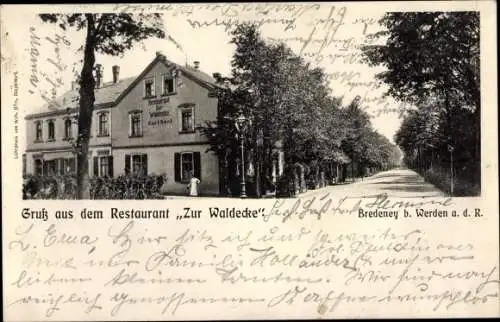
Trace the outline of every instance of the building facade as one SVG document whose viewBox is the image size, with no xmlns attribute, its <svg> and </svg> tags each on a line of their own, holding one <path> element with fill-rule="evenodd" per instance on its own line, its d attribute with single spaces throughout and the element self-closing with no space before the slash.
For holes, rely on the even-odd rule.
<svg viewBox="0 0 500 322">
<path fill-rule="evenodd" d="M 138 77 L 119 79 L 119 66 L 112 66 L 113 82 L 104 83 L 102 79 L 102 67 L 97 68 L 96 79 L 95 104 L 92 121 L 89 154 L 89 175 L 114 177 L 124 174 L 134 173 L 166 175 L 168 192 L 177 193 L 185 193 L 188 180 L 192 174 L 201 180 L 200 193 L 210 195 L 219 194 L 219 167 L 217 155 L 207 151 L 209 147 L 208 140 L 201 135 L 198 127 L 217 118 L 217 98 L 211 95 L 216 86 L 213 78 L 200 70 L 198 61 L 192 66 L 181 66 L 169 61 L 164 55 L 159 52 L 153 60 Z M 78 107 L 78 88 L 74 85 L 71 91 L 44 107 L 42 111 L 26 116 L 27 128 L 27 146 L 24 163 L 27 174 L 44 175 L 62 175 L 76 172 L 75 150 L 72 145 L 77 134 L 76 114 Z"/>
</svg>

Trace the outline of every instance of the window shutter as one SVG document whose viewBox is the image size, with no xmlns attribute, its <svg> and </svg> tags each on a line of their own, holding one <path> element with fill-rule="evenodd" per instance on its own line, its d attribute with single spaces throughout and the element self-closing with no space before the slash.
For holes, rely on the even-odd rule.
<svg viewBox="0 0 500 322">
<path fill-rule="evenodd" d="M 93 174 L 96 178 L 99 174 L 98 169 L 99 171 L 98 164 L 98 157 L 93 157 Z"/>
<path fill-rule="evenodd" d="M 125 155 L 125 174 L 129 174 L 130 173 L 131 161 L 131 156 L 129 155 Z"/>
<path fill-rule="evenodd" d="M 132 114 L 130 114 L 128 115 L 129 121 L 129 136 L 133 135 L 132 134 Z"/>
<path fill-rule="evenodd" d="M 183 109 L 181 108 L 177 110 L 178 114 L 178 125 L 179 131 L 180 133 L 183 129 L 182 124 L 182 113 Z"/>
<path fill-rule="evenodd" d="M 139 115 L 139 121 L 140 119 L 139 125 L 140 131 L 139 135 L 142 136 L 143 134 L 143 116 L 141 112 Z"/>
<path fill-rule="evenodd" d="M 174 178 L 176 182 L 180 182 L 181 180 L 181 154 L 179 153 L 175 153 L 174 156 L 175 160 L 174 161 L 174 168 L 175 173 L 174 174 Z"/>
<path fill-rule="evenodd" d="M 111 131 L 111 114 L 107 112 L 106 123 L 106 132 L 108 136 L 110 135 Z"/>
<path fill-rule="evenodd" d="M 108 168 L 109 166 L 108 175 L 109 177 L 113 177 L 113 156 L 108 156 Z"/>
<path fill-rule="evenodd" d="M 194 152 L 193 155 L 194 176 L 199 179 L 201 180 L 201 163 L 200 152 Z"/>
<path fill-rule="evenodd" d="M 192 116 L 191 125 L 191 129 L 189 130 L 195 131 L 196 127 L 195 116 L 195 108 L 194 105 L 191 109 L 191 118 Z"/>
<path fill-rule="evenodd" d="M 144 175 L 148 175 L 148 161 L 147 154 L 142 154 L 142 158 L 141 163 L 144 171 Z"/>
</svg>

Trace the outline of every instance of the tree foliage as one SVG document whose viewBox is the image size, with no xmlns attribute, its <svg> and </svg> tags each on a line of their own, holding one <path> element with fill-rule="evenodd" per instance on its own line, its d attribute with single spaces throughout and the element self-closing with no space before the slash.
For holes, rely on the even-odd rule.
<svg viewBox="0 0 500 322">
<path fill-rule="evenodd" d="M 386 39 L 385 44 L 364 47 L 365 61 L 372 65 L 382 65 L 387 69 L 376 77 L 390 86 L 387 94 L 399 100 L 412 103 L 416 106 L 416 110 L 408 112 L 394 139 L 404 152 L 407 163 L 412 167 L 424 175 L 431 170 L 446 173 L 457 181 L 465 181 L 461 194 L 478 194 L 480 181 L 480 66 L 479 12 L 422 12 L 388 13 L 379 21 L 386 29 L 374 35 L 380 39 Z"/>
<path fill-rule="evenodd" d="M 226 160 L 234 160 L 239 158 L 240 152 L 233 119 L 238 115 L 238 105 L 252 122 L 246 143 L 247 159 L 254 162 L 257 170 L 256 186 L 265 185 L 265 180 L 258 180 L 270 177 L 272 152 L 279 141 L 285 153 L 285 163 L 289 165 L 301 164 L 310 169 L 326 169 L 332 164 L 345 164 L 349 162 L 352 155 L 357 155 L 360 168 L 368 166 L 381 169 L 396 165 L 399 160 L 390 159 L 391 152 L 396 147 L 372 129 L 368 115 L 358 106 L 359 98 L 346 107 L 342 107 L 342 100 L 332 95 L 326 76 L 322 69 L 312 67 L 283 43 L 265 43 L 256 26 L 249 24 L 240 24 L 233 30 L 231 43 L 236 47 L 232 62 L 232 71 L 230 77 L 220 77 L 218 93 L 219 101 L 219 118 L 217 122 L 208 123 L 201 131 L 211 140 L 211 149 Z M 230 172 L 239 166 L 228 161 L 226 171 Z M 259 132 L 263 136 L 262 148 L 258 145 Z M 229 179 L 236 178 L 235 174 L 228 174 Z M 362 140 L 367 140 L 364 146 Z"/>
<path fill-rule="evenodd" d="M 466 108 L 473 110 L 479 108 L 480 99 L 479 28 L 479 12 L 404 12 L 387 14 L 381 19 L 380 24 L 387 29 L 374 35 L 379 38 L 387 38 L 386 43 L 382 45 L 371 45 L 364 48 L 367 62 L 371 65 L 382 65 L 387 67 L 387 71 L 379 74 L 378 78 L 390 86 L 388 94 L 403 101 L 418 102 L 422 99 L 434 94 L 442 95 L 444 91 L 448 92 L 450 99 Z"/>
<path fill-rule="evenodd" d="M 95 88 L 96 82 L 94 76 L 96 57 L 96 53 L 111 55 L 122 55 L 126 50 L 130 49 L 137 43 L 151 37 L 166 38 L 162 19 L 160 14 L 125 14 L 105 13 L 101 14 L 87 13 L 78 14 L 39 14 L 40 19 L 45 22 L 55 24 L 64 31 L 71 28 L 78 31 L 82 30 L 86 31 L 85 41 L 80 48 L 83 52 L 83 64 L 79 80 L 80 85 L 79 94 L 78 125 L 78 135 L 76 143 L 79 152 L 77 156 L 77 195 L 79 199 L 90 199 L 90 186 L 88 174 L 88 148 L 95 98 Z"/>
</svg>

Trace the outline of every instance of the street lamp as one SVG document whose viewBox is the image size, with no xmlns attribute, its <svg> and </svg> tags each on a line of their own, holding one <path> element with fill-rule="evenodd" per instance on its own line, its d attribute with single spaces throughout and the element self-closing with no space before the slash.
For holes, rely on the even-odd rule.
<svg viewBox="0 0 500 322">
<path fill-rule="evenodd" d="M 448 144 L 448 150 L 450 153 L 450 195 L 453 196 L 454 190 L 454 182 L 453 159 L 453 155 L 454 147 L 450 144 Z"/>
<path fill-rule="evenodd" d="M 247 197 L 246 193 L 245 170 L 244 147 L 245 137 L 245 133 L 249 125 L 250 121 L 243 113 L 242 107 L 240 105 L 239 112 L 239 116 L 235 120 L 235 127 L 238 133 L 240 139 L 241 157 L 241 182 L 240 197 L 245 198 Z"/>
</svg>

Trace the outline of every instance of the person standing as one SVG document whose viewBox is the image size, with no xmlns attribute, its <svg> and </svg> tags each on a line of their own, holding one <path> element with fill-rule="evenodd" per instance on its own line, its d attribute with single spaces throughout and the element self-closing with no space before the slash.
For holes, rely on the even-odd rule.
<svg viewBox="0 0 500 322">
<path fill-rule="evenodd" d="M 190 174 L 190 181 L 187 188 L 188 188 L 189 192 L 189 196 L 198 196 L 198 187 L 201 181 L 197 178 L 194 176 L 194 172 L 192 170 Z"/>
</svg>

